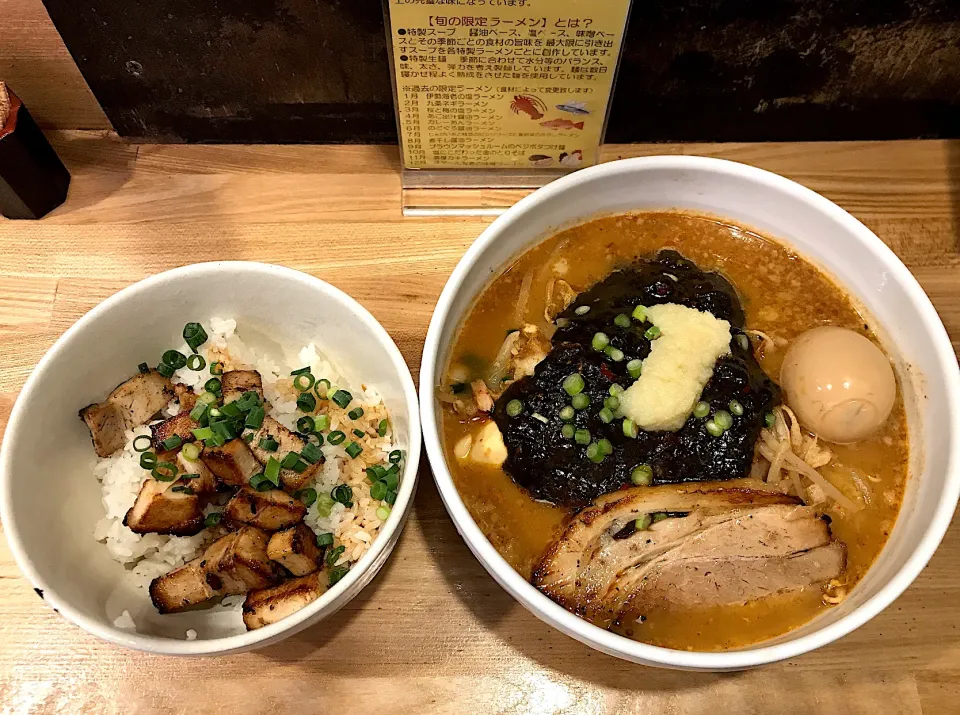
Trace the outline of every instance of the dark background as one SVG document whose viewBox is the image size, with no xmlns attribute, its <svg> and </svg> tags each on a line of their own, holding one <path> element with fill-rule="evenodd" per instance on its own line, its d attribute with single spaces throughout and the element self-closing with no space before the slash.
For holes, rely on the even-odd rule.
<svg viewBox="0 0 960 715">
<path fill-rule="evenodd" d="M 960 136 L 960 0 L 635 0 L 608 130 L 609 142 L 881 139 Z M 394 142 L 396 135 L 381 2 L 371 0 L 43 0 L 82 73 L 120 135 L 148 141 L 197 142 Z"/>
</svg>

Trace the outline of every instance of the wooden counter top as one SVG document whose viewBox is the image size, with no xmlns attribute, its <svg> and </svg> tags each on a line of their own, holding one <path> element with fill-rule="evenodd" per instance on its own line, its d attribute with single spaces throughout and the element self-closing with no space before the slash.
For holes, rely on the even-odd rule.
<svg viewBox="0 0 960 715">
<path fill-rule="evenodd" d="M 595 652 L 541 623 L 507 595 L 472 557 L 447 516 L 425 463 L 413 511 L 394 555 L 371 585 L 337 615 L 280 644 L 250 654 L 189 661 L 130 652 L 95 639 L 54 614 L 23 580 L 4 540 L 0 540 L 0 712 L 166 713 L 241 712 L 659 713 L 960 713 L 960 527 L 954 525 L 932 562 L 906 594 L 879 617 L 838 643 L 788 662 L 744 673 L 694 674 L 639 667 Z M 425 331 L 440 289 L 464 250 L 491 219 L 403 219 L 395 147 L 133 146 L 102 133 L 55 134 L 55 145 L 74 177 L 67 204 L 41 222 L 0 221 L 0 430 L 30 369 L 64 330 L 104 298 L 136 280 L 179 265 L 217 259 L 263 260 L 310 272 L 342 288 L 371 310 L 396 340 L 416 376 Z M 607 158 L 660 153 L 702 154 L 738 160 L 783 174 L 822 193 L 859 217 L 897 252 L 928 291 L 957 347 L 960 343 L 960 142 L 710 145 L 608 147 Z"/>
</svg>

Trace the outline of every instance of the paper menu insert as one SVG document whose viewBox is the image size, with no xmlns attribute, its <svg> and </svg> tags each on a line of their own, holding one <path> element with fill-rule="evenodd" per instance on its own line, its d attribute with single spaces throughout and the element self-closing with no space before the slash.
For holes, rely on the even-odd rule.
<svg viewBox="0 0 960 715">
<path fill-rule="evenodd" d="M 631 0 L 388 0 L 395 88 L 404 166 L 409 169 L 458 168 L 573 169 L 596 164 Z"/>
</svg>

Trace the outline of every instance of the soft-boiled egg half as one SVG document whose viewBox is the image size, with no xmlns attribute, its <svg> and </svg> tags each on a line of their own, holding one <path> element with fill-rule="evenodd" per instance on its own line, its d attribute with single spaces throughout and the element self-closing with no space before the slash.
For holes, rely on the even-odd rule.
<svg viewBox="0 0 960 715">
<path fill-rule="evenodd" d="M 896 398 L 896 381 L 889 360 L 879 348 L 866 337 L 848 329 L 837 327 L 819 327 L 803 333 L 790 346 L 781 369 L 780 379 L 786 404 L 793 409 L 802 425 L 824 440 L 841 444 L 857 442 L 874 434 L 889 416 Z"/>
</svg>

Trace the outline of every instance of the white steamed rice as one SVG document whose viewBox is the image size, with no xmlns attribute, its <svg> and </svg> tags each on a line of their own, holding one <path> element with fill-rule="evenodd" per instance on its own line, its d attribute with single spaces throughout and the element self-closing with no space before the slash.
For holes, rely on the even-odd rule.
<svg viewBox="0 0 960 715">
<path fill-rule="evenodd" d="M 375 515 L 382 502 L 372 500 L 365 470 L 370 466 L 387 463 L 389 453 L 397 448 L 391 428 L 383 438 L 376 435 L 381 419 L 390 419 L 379 394 L 372 386 L 355 381 L 313 343 L 294 353 L 285 353 L 280 360 L 240 339 L 235 320 L 213 317 L 205 327 L 209 338 L 199 351 L 209 365 L 212 361 L 224 362 L 224 370 L 253 369 L 262 375 L 264 399 L 271 405 L 268 414 L 293 431 L 299 415 L 296 404 L 297 391 L 292 386 L 290 371 L 309 366 L 317 380 L 325 378 L 333 384 L 330 394 L 338 387 L 350 391 L 354 400 L 343 410 L 331 400 L 318 401 L 317 413 L 330 416 L 330 431 L 340 429 L 349 436 L 341 445 L 321 445 L 326 461 L 313 486 L 320 495 L 327 494 L 340 483 L 349 484 L 354 492 L 352 508 L 336 502 L 327 514 L 319 515 L 320 501 L 310 506 L 304 521 L 317 533 L 334 533 L 335 545 L 346 548 L 336 565 L 347 565 L 359 559 L 372 543 L 383 522 Z M 101 485 L 104 516 L 96 525 L 93 537 L 104 544 L 111 557 L 128 568 L 127 577 L 137 598 L 148 599 L 149 582 L 198 556 L 215 537 L 210 528 L 192 537 L 135 534 L 121 523 L 149 472 L 141 468 L 132 443 L 137 436 L 151 434 L 148 425 L 127 433 L 127 445 L 114 456 L 98 460 L 93 470 Z M 210 376 L 208 368 L 197 371 L 184 368 L 176 372 L 172 380 L 193 387 L 198 394 Z M 135 622 L 126 608 L 114 622 L 118 628 L 135 629 Z M 356 459 L 351 459 L 344 449 L 354 439 L 364 449 Z M 240 611 L 244 596 L 223 598 L 222 605 Z M 350 419 L 347 412 L 359 406 L 365 413 L 357 420 Z M 169 403 L 164 416 L 173 416 L 180 409 L 176 402 Z M 185 355 L 192 352 L 184 342 L 176 348 Z M 367 436 L 357 439 L 351 430 L 362 429 Z M 212 502 L 205 512 L 220 510 Z M 136 612 L 143 603 L 130 605 Z"/>
</svg>

